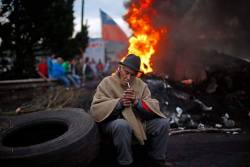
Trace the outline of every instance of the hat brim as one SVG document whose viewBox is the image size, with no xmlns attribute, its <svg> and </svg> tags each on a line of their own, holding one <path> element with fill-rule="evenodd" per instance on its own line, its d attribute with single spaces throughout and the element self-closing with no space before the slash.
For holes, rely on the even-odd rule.
<svg viewBox="0 0 250 167">
<path fill-rule="evenodd" d="M 125 64 L 122 62 L 117 63 L 124 66 L 125 66 L 133 70 L 134 71 L 136 71 L 138 73 L 144 73 L 142 71 L 138 70 L 133 67 L 128 65 L 129 64 Z"/>
</svg>

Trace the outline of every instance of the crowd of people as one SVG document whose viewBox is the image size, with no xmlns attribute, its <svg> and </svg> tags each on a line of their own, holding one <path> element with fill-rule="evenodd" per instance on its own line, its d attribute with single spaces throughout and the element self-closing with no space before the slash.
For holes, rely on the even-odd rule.
<svg viewBox="0 0 250 167">
<path fill-rule="evenodd" d="M 110 74 L 112 71 L 109 58 L 104 64 L 100 59 L 97 64 L 94 59 L 91 59 L 88 57 L 83 58 L 75 57 L 70 60 L 65 60 L 61 57 L 57 56 L 53 54 L 47 57 L 41 57 L 39 62 L 37 66 L 37 71 L 40 77 L 46 80 L 47 81 L 56 80 L 62 84 L 67 88 L 73 86 L 77 88 L 84 86 L 85 82 L 95 80 L 101 79 L 105 76 Z"/>
</svg>

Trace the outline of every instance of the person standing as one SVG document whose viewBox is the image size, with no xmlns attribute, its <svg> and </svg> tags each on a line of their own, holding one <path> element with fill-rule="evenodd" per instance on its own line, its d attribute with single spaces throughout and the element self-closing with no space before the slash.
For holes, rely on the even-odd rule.
<svg viewBox="0 0 250 167">
<path fill-rule="evenodd" d="M 91 62 L 90 62 L 88 57 L 86 57 L 85 60 L 83 67 L 83 73 L 82 71 L 83 75 L 84 81 L 90 81 L 94 79 L 95 77 L 94 71 L 93 70 L 91 66 Z"/>
<path fill-rule="evenodd" d="M 98 78 L 103 78 L 103 74 L 104 66 L 101 60 L 102 59 L 99 59 L 97 65 L 96 65 L 98 76 Z"/>
</svg>

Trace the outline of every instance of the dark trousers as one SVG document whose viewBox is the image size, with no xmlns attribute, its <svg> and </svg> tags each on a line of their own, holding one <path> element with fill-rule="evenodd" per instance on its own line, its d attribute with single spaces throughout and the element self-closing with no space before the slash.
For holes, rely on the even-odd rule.
<svg viewBox="0 0 250 167">
<path fill-rule="evenodd" d="M 111 136 L 112 140 L 117 152 L 117 160 L 119 164 L 124 165 L 128 165 L 132 163 L 133 162 L 132 149 L 132 144 L 133 134 L 132 129 L 126 120 L 122 119 L 117 119 L 104 124 L 102 124 L 101 128 L 102 132 L 106 135 Z M 168 136 L 168 132 L 169 126 L 168 119 L 162 118 L 158 118 L 148 121 L 145 122 L 145 131 L 147 136 L 146 147 L 147 153 L 149 157 L 155 160 L 165 160 L 166 158 Z"/>
</svg>

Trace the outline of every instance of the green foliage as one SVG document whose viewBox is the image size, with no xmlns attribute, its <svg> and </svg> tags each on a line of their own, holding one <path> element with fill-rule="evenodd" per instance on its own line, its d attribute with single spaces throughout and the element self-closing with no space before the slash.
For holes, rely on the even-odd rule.
<svg viewBox="0 0 250 167">
<path fill-rule="evenodd" d="M 77 43 L 77 47 L 81 49 L 79 50 L 82 52 L 87 48 L 88 44 L 88 39 L 89 41 L 88 34 L 88 29 L 87 25 L 83 25 L 82 30 L 82 31 L 77 33 L 75 37 L 76 43 Z"/>
<path fill-rule="evenodd" d="M 54 53 L 64 58 L 69 58 L 74 56 L 80 46 L 77 39 L 72 39 L 72 36 L 74 28 L 73 19 L 74 21 L 73 10 L 73 4 L 74 0 L 41 0 L 37 1 L 33 0 L 1 0 L 2 5 L 0 7 L 1 15 L 7 18 L 8 22 L 0 23 L 0 38 L 2 39 L 2 43 L 0 47 L 0 56 L 3 52 L 10 51 L 11 55 L 15 57 L 13 72 L 16 74 L 16 78 L 23 78 L 35 76 L 35 59 L 36 49 L 38 48 L 43 51 L 49 53 Z M 87 30 L 83 32 L 85 36 L 80 38 L 83 39 L 81 48 L 84 49 L 87 42 L 88 34 Z"/>
<path fill-rule="evenodd" d="M 63 55 L 65 56 L 61 56 L 65 59 L 68 60 L 72 59 L 75 55 L 78 55 L 82 53 L 86 48 L 88 44 L 88 33 L 87 26 L 84 25 L 82 31 L 77 33 L 76 34 L 74 38 L 68 40 L 66 45 L 63 49 L 62 47 L 59 53 L 58 51 L 58 55 Z"/>
</svg>

